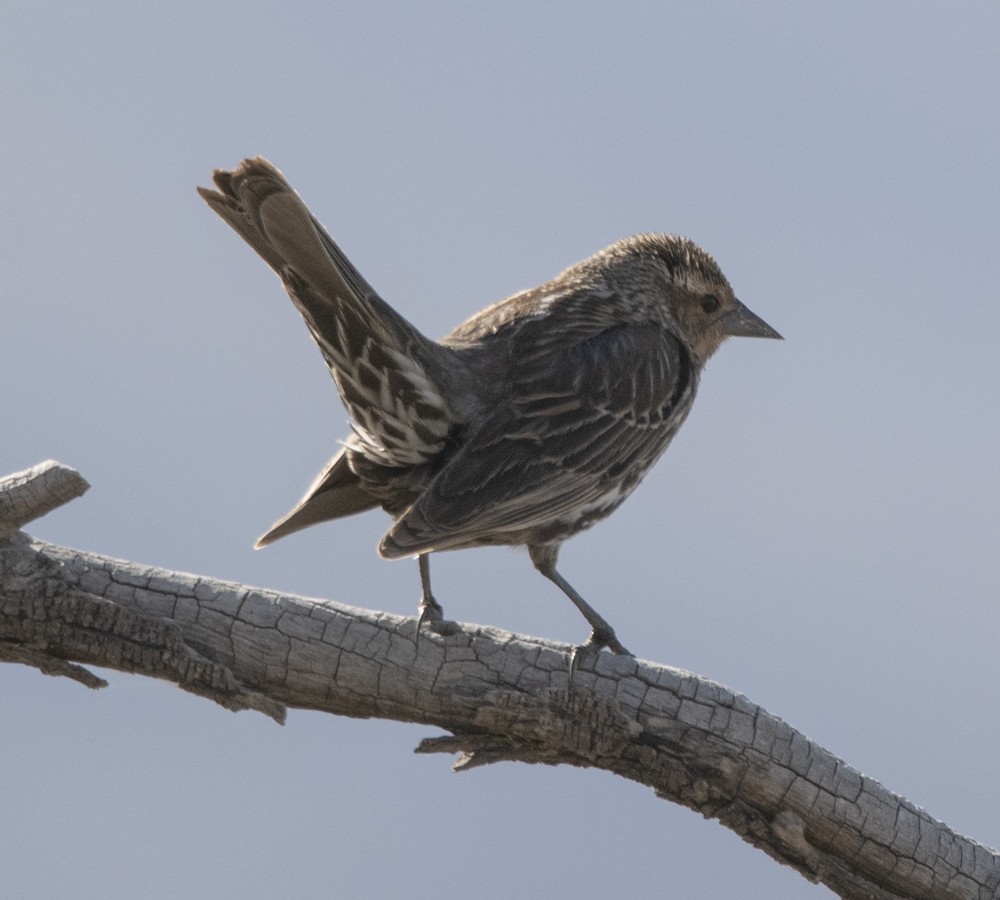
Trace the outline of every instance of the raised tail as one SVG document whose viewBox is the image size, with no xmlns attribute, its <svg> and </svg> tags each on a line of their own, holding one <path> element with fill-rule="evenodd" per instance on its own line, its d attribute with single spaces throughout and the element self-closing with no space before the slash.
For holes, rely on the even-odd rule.
<svg viewBox="0 0 1000 900">
<path fill-rule="evenodd" d="M 280 172 L 266 159 L 247 159 L 233 171 L 217 170 L 212 175 L 218 191 L 199 188 L 200 195 L 278 274 L 325 358 L 352 419 L 362 453 L 373 462 L 393 468 L 423 464 L 441 452 L 458 417 L 449 398 L 449 350 L 423 335 L 378 296 L 314 217 Z"/>
</svg>

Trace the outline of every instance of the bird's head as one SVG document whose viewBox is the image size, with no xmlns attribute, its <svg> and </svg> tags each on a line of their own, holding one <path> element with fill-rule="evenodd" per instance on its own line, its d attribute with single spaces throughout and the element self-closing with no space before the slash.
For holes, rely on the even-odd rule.
<svg viewBox="0 0 1000 900">
<path fill-rule="evenodd" d="M 647 311 L 665 317 L 701 363 L 705 362 L 728 336 L 743 336 L 781 339 L 781 335 L 737 299 L 728 281 L 713 258 L 689 239 L 665 234 L 642 234 L 618 242 L 599 254 L 606 279 L 623 294 L 641 298 Z"/>
</svg>

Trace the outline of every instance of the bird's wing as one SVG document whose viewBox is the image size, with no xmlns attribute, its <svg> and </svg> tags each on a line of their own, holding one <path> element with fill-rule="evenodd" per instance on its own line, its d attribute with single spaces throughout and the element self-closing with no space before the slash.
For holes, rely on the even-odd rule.
<svg viewBox="0 0 1000 900">
<path fill-rule="evenodd" d="M 552 529 L 552 540 L 559 540 L 560 522 L 596 521 L 624 500 L 661 453 L 687 414 L 696 384 L 696 371 L 686 350 L 668 330 L 655 325 L 622 325 L 604 330 L 588 340 L 557 350 L 558 336 L 553 334 L 537 352 L 518 359 L 511 397 L 469 439 L 383 539 L 381 553 L 392 558 L 464 545 L 486 535 L 494 539 L 528 529 Z"/>
<path fill-rule="evenodd" d="M 377 463 L 394 468 L 424 463 L 439 453 L 458 418 L 449 401 L 447 356 L 451 351 L 426 338 L 379 297 L 310 212 L 279 171 L 262 157 L 246 160 L 234 171 L 217 170 L 212 177 L 219 191 L 198 188 L 202 197 L 278 274 L 324 356 L 350 414 L 364 454 Z"/>
</svg>

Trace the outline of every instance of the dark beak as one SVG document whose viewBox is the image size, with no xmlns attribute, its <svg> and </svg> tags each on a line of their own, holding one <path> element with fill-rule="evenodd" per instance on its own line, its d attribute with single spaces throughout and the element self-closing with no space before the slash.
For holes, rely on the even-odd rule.
<svg viewBox="0 0 1000 900">
<path fill-rule="evenodd" d="M 721 319 L 725 332 L 729 336 L 739 336 L 783 339 L 781 335 L 743 304 L 737 301 L 737 308 L 725 314 Z"/>
</svg>

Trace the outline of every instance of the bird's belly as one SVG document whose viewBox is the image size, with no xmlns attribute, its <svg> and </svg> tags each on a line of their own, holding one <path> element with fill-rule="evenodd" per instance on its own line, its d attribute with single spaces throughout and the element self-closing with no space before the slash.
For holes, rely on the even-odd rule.
<svg viewBox="0 0 1000 900">
<path fill-rule="evenodd" d="M 550 527 L 563 530 L 568 536 L 584 530 L 614 512 L 629 495 L 638 483 L 637 479 L 634 483 L 618 483 L 592 499 L 579 504 L 565 515 L 555 520 Z"/>
</svg>

